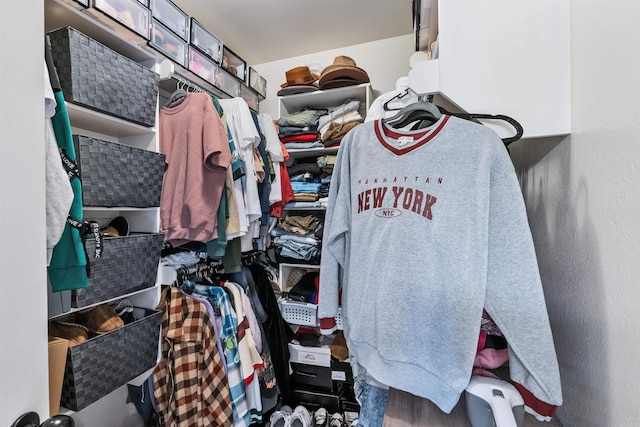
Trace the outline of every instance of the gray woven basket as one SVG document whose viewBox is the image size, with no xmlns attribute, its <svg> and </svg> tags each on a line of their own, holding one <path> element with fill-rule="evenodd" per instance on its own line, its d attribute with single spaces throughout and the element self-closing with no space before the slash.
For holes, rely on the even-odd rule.
<svg viewBox="0 0 640 427">
<path fill-rule="evenodd" d="M 69 348 L 67 356 L 61 399 L 61 406 L 74 411 L 80 410 L 110 393 L 142 373 L 154 367 L 158 356 L 158 346 L 162 312 L 156 310 L 144 309 L 144 317 L 115 330 L 95 337 Z"/>
<path fill-rule="evenodd" d="M 165 155 L 160 153 L 80 135 L 73 135 L 77 163 L 80 171 L 80 177 L 82 184 L 83 206 L 118 207 L 156 207 L 160 205 L 163 175 L 165 168 Z"/>
<path fill-rule="evenodd" d="M 95 243 L 91 238 L 87 238 L 86 249 L 89 255 L 90 269 L 89 287 L 71 291 L 71 303 L 72 307 L 78 308 L 125 295 L 129 293 L 154 286 L 156 282 L 164 235 L 156 233 L 141 233 L 123 237 L 105 237 L 103 250 L 101 258 L 93 258 Z"/>
<path fill-rule="evenodd" d="M 114 51 L 71 27 L 65 27 L 49 32 L 52 56 L 59 77 L 65 100 L 102 112 L 149 127 L 154 126 L 159 83 L 159 75 L 148 68 Z"/>
</svg>

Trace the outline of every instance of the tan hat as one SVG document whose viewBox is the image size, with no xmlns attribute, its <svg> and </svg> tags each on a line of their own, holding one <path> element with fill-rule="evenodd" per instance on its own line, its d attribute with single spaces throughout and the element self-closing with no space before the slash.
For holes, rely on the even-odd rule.
<svg viewBox="0 0 640 427">
<path fill-rule="evenodd" d="M 319 87 L 322 89 L 326 89 L 352 85 L 370 82 L 369 76 L 363 69 L 356 66 L 356 62 L 348 56 L 342 55 L 335 57 L 333 64 L 328 66 L 323 70 L 319 80 Z"/>
<path fill-rule="evenodd" d="M 300 66 L 289 70 L 285 72 L 286 78 L 287 81 L 280 86 L 284 88 L 295 85 L 309 85 L 316 81 L 319 77 L 312 75 L 312 74 L 308 66 Z"/>
</svg>

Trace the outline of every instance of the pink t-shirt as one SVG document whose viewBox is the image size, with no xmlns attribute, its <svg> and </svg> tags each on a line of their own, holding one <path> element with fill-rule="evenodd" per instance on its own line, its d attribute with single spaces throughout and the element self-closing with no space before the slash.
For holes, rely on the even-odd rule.
<svg viewBox="0 0 640 427">
<path fill-rule="evenodd" d="M 164 175 L 160 210 L 161 222 L 160 231 L 165 233 L 165 240 L 176 246 L 192 241 L 207 242 L 217 237 L 217 213 L 225 183 L 226 171 L 232 161 L 226 131 L 209 95 L 204 93 L 188 93 L 184 98 L 176 102 L 171 107 L 161 107 L 159 121 L 160 152 L 165 154 L 168 167 Z"/>
</svg>

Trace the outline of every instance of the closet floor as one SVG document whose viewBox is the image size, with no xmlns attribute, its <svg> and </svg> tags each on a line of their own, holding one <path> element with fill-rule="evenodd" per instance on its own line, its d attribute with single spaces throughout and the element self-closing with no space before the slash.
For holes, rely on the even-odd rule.
<svg viewBox="0 0 640 427">
<path fill-rule="evenodd" d="M 390 389 L 384 421 L 383 427 L 471 427 L 467 418 L 463 399 L 462 397 L 458 404 L 450 414 L 446 414 L 440 410 L 437 406 L 427 399 L 418 398 L 408 393 L 394 389 Z M 560 425 L 552 421 L 550 422 L 543 422 L 539 421 L 529 414 L 525 414 L 525 418 L 524 427 L 556 427 Z"/>
</svg>

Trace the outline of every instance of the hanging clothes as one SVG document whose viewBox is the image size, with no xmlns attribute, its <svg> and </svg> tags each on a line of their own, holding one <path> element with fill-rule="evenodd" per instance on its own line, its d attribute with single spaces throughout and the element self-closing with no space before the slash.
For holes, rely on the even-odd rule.
<svg viewBox="0 0 640 427">
<path fill-rule="evenodd" d="M 255 283 L 255 287 L 262 306 L 267 315 L 267 319 L 263 324 L 265 335 L 270 346 L 271 356 L 278 386 L 280 390 L 283 402 L 287 402 L 291 396 L 291 390 L 289 370 L 289 355 L 288 343 L 293 339 L 294 335 L 290 327 L 284 320 L 281 315 L 276 296 L 272 288 L 269 274 L 264 266 L 258 263 L 253 263 L 242 267 L 243 272 L 247 278 Z"/>
<path fill-rule="evenodd" d="M 69 177 L 63 167 L 51 119 L 55 115 L 57 104 L 46 60 L 44 60 L 44 81 L 45 89 L 44 93 L 45 113 L 45 139 L 46 183 L 46 231 L 47 265 L 50 264 L 54 246 L 60 241 L 66 225 L 66 220 L 73 202 L 74 196 L 73 191 L 69 182 Z M 58 83 L 56 90 L 61 91 Z"/>
<path fill-rule="evenodd" d="M 242 160 L 245 173 L 242 189 L 236 184 L 237 195 L 239 204 L 244 203 L 246 218 L 246 232 L 241 235 L 241 247 L 243 252 L 253 250 L 253 238 L 259 237 L 259 220 L 262 215 L 255 165 L 254 150 L 260 142 L 260 135 L 257 130 L 245 100 L 241 98 L 219 99 L 227 118 L 227 123 Z"/>
<path fill-rule="evenodd" d="M 47 270 L 53 292 L 81 289 L 89 286 L 89 281 L 87 269 L 87 259 L 80 230 L 67 223 L 59 240 L 53 249 L 50 263 Z M 75 162 L 76 158 L 70 122 L 62 91 L 55 92 L 56 112 L 51 120 L 58 147 L 71 161 Z M 79 177 L 75 176 L 70 180 L 73 193 L 73 201 L 69 210 L 69 216 L 78 221 L 82 221 L 83 217 L 82 198 L 82 187 Z"/>
<path fill-rule="evenodd" d="M 171 286 L 166 289 L 161 298 L 160 307 L 163 311 L 161 351 L 161 360 L 153 371 L 154 395 L 161 425 L 192 427 L 199 426 L 233 426 L 232 408 L 227 375 L 223 366 L 223 358 L 219 353 L 215 343 L 216 339 L 210 315 L 206 308 L 196 300 L 186 297 L 175 287 Z"/>
<path fill-rule="evenodd" d="M 497 134 L 484 126 L 443 114 L 432 126 L 414 131 L 397 130 L 378 120 L 355 127 L 343 140 L 333 174 L 323 236 L 318 314 L 323 332 L 334 331 L 340 291 L 342 295 L 342 319 L 355 374 L 361 369 L 383 384 L 432 400 L 446 413 L 452 410 L 469 381 L 474 362 L 483 306 L 509 341 L 510 376 L 523 396 L 528 410 L 542 416 L 551 416 L 562 400 L 558 366 L 534 249 L 522 195 L 511 159 Z"/>
<path fill-rule="evenodd" d="M 166 155 L 168 166 L 164 174 L 160 206 L 160 231 L 164 233 L 165 240 L 176 246 L 192 241 L 209 242 L 217 237 L 217 214 L 225 184 L 226 174 L 231 162 L 231 155 L 226 132 L 216 111 L 209 95 L 204 93 L 188 93 L 182 99 L 160 109 L 159 139 L 160 152 Z"/>
</svg>

